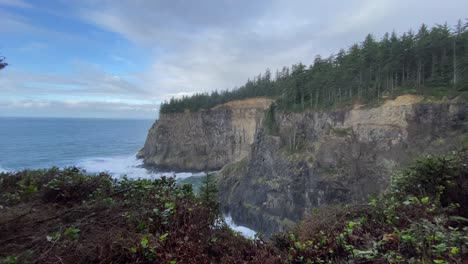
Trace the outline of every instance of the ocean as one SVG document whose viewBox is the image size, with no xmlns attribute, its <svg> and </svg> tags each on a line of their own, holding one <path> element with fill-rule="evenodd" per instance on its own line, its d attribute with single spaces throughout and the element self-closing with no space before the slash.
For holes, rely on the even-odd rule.
<svg viewBox="0 0 468 264">
<path fill-rule="evenodd" d="M 148 131 L 155 120 L 108 119 L 60 118 L 2 118 L 0 120 L 0 171 L 14 171 L 28 169 L 48 168 L 54 166 L 58 167 L 77 166 L 91 173 L 106 171 L 116 177 L 127 176 L 133 178 L 145 178 L 158 177 L 162 175 L 173 175 L 173 172 L 161 172 L 149 171 L 142 167 L 142 161 L 136 159 L 135 155 L 143 145 Z M 176 178 L 184 178 L 198 174 L 186 173 L 177 173 Z"/>
<path fill-rule="evenodd" d="M 143 146 L 148 131 L 155 120 L 94 119 L 70 118 L 6 118 L 0 117 L 0 172 L 7 172 L 28 169 L 35 169 L 55 167 L 77 166 L 91 173 L 96 173 L 105 171 L 118 178 L 125 175 L 131 178 L 156 178 L 162 175 L 175 176 L 177 180 L 205 175 L 203 173 L 195 173 L 189 172 L 175 173 L 167 171 L 150 171 L 142 167 L 143 164 L 141 160 L 136 159 L 136 154 Z M 230 216 L 226 215 L 226 223 L 234 230 L 239 232 L 245 236 L 251 238 L 255 237 L 255 231 L 245 227 L 236 225 Z"/>
</svg>

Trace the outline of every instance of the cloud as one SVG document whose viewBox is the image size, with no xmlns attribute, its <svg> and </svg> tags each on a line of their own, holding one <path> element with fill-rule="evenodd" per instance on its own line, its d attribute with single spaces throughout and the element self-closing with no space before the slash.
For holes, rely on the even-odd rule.
<svg viewBox="0 0 468 264">
<path fill-rule="evenodd" d="M 119 34 L 138 45 L 148 46 L 165 52 L 156 54 L 150 68 L 139 76 L 145 83 L 152 86 L 156 95 L 165 99 L 173 95 L 232 88 L 243 84 L 247 79 L 269 67 L 274 69 L 302 60 L 306 55 L 311 53 L 312 47 L 305 41 L 315 35 L 306 35 L 307 31 L 311 32 L 310 21 L 306 16 L 297 18 L 295 13 L 297 9 L 287 11 L 283 16 L 278 16 L 288 5 L 263 1 L 201 1 L 193 6 L 192 2 L 184 2 L 176 1 L 172 4 L 157 2 L 150 4 L 136 5 L 131 1 L 118 1 L 81 12 L 84 18 L 102 28 Z"/>
<path fill-rule="evenodd" d="M 106 72 L 105 70 L 94 64 L 77 61 L 73 64 L 71 74 L 60 74 L 34 73 L 26 71 L 7 70 L 0 72 L 0 91 L 4 95 L 18 96 L 33 95 L 47 95 L 51 96 L 58 95 L 91 96 L 116 96 L 120 98 L 146 98 L 151 97 L 150 92 L 143 89 L 138 85 L 128 80 L 129 76 L 122 76 Z"/>
<path fill-rule="evenodd" d="M 153 62 L 149 69 L 139 75 L 144 84 L 153 87 L 154 94 L 162 99 L 179 94 L 189 94 L 194 92 L 230 89 L 241 85 L 250 77 L 254 76 L 268 68 L 273 70 L 299 62 L 311 63 L 316 54 L 328 55 L 340 48 L 352 43 L 338 43 L 340 36 L 363 26 L 366 22 L 375 23 L 380 15 L 392 5 L 387 1 L 353 1 L 351 5 L 344 2 L 339 5 L 321 1 L 302 1 L 290 2 L 278 1 L 197 1 L 196 5 L 186 1 L 163 2 L 159 1 L 136 4 L 132 1 L 107 2 L 105 4 L 82 10 L 82 17 L 101 28 L 119 34 L 137 45 L 160 51 L 153 55 Z M 356 12 L 349 23 L 340 26 L 334 23 L 341 20 L 340 15 L 346 13 L 348 17 L 351 10 Z"/>
<path fill-rule="evenodd" d="M 6 101 L 0 100 L 0 114 L 7 116 L 22 116 L 39 117 L 43 116 L 54 117 L 95 117 L 118 118 L 138 118 L 153 119 L 157 117 L 159 106 L 154 104 L 140 104 L 120 102 L 115 102 L 68 100 L 59 101 L 49 100 L 16 100 Z M 95 114 L 99 112 L 99 116 Z"/>
<path fill-rule="evenodd" d="M 81 13 L 83 18 L 93 23 L 102 28 L 122 35 L 132 41 L 145 44 L 157 44 L 161 43 L 176 44 L 180 41 L 190 40 L 192 34 L 196 34 L 205 30 L 205 29 L 214 27 L 224 29 L 236 27 L 240 24 L 248 24 L 254 22 L 255 18 L 263 11 L 268 4 L 268 1 L 248 1 L 244 0 L 234 1 L 214 1 L 210 0 L 188 1 L 177 0 L 173 1 L 138 1 L 124 0 L 122 1 L 103 1 L 98 4 L 94 2 L 87 7 L 83 8 Z"/>
<path fill-rule="evenodd" d="M 110 35 L 119 37 L 108 39 L 100 47 L 106 58 L 113 62 L 117 67 L 96 63 L 93 54 L 72 63 L 72 68 L 63 73 L 43 73 L 27 71 L 16 71 L 0 72 L 0 93 L 10 97 L 37 100 L 46 96 L 61 99 L 65 108 L 65 101 L 70 105 L 79 98 L 79 106 L 85 105 L 82 99 L 105 101 L 104 106 L 111 107 L 105 100 L 122 100 L 129 109 L 134 105 L 139 109 L 141 102 L 156 104 L 173 96 L 187 95 L 196 92 L 229 89 L 242 85 L 246 80 L 269 68 L 273 71 L 287 65 L 299 62 L 311 64 L 316 54 L 327 56 L 362 40 L 368 32 L 378 37 L 393 30 L 401 33 L 411 28 L 416 29 L 423 21 L 431 25 L 444 22 L 455 23 L 456 19 L 463 18 L 468 7 L 467 0 L 427 1 L 377 0 L 327 1 L 298 0 L 294 1 L 270 0 L 249 1 L 245 0 L 154 1 L 132 0 L 111 1 L 80 0 L 67 2 L 75 12 L 67 15 L 89 26 L 96 32 L 94 36 Z M 0 11 L 2 26 L 0 31 L 47 33 L 52 40 L 69 39 L 90 39 L 89 30 L 81 31 L 82 35 L 61 31 L 55 28 L 40 28 L 34 24 L 34 18 L 27 18 Z M 126 41 L 131 48 L 143 53 L 145 62 L 126 53 L 119 44 Z M 0 4 L 21 6 L 22 1 L 0 0 Z"/>
<path fill-rule="evenodd" d="M 1 21 L 0 33 L 17 34 L 20 32 L 32 32 L 37 33 L 39 32 L 38 28 L 33 25 L 26 18 L 12 14 L 11 13 L 0 10 L 0 23 Z"/>
</svg>

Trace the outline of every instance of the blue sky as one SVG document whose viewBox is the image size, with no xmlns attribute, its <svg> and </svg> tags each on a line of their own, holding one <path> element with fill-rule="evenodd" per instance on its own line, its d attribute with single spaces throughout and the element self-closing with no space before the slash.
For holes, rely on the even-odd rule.
<svg viewBox="0 0 468 264">
<path fill-rule="evenodd" d="M 447 22 L 453 25 L 458 18 L 466 18 L 467 0 L 430 1 L 426 0 L 370 0 L 320 1 L 298 0 L 294 1 L 200 0 L 195 1 L 91 0 L 0 0 L 0 31 L 2 38 L 0 54 L 6 57 L 10 66 L 0 72 L 0 116 L 104 117 L 121 118 L 156 118 L 160 102 L 172 97 L 217 89 L 229 89 L 242 84 L 248 78 L 254 76 L 268 68 L 273 69 L 301 61 L 309 65 L 317 54 L 327 56 L 360 40 L 369 32 L 379 37 L 393 30 L 401 33 L 411 28 L 416 29 L 424 22 L 430 25 Z"/>
</svg>

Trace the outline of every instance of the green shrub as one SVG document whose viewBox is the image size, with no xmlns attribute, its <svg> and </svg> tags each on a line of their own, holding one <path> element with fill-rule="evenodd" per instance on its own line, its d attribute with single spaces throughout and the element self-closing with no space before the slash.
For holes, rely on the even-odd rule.
<svg viewBox="0 0 468 264">
<path fill-rule="evenodd" d="M 277 112 L 276 107 L 276 103 L 272 103 L 268 109 L 264 114 L 264 126 L 266 127 L 267 131 L 270 135 L 275 135 L 278 133 L 279 129 L 279 125 L 277 120 L 276 119 Z"/>
<path fill-rule="evenodd" d="M 386 194 L 371 199 L 368 205 L 332 206 L 315 209 L 290 235 L 276 235 L 272 239 L 276 247 L 287 254 L 290 263 L 462 263 L 462 258 L 468 254 L 468 220 L 465 216 L 467 209 L 466 197 L 467 163 L 467 152 L 463 152 L 445 156 L 427 156 L 418 160 L 411 166 L 393 176 L 391 186 Z"/>
<path fill-rule="evenodd" d="M 464 216 L 468 207 L 468 177 L 467 158 L 465 153 L 458 153 L 445 156 L 428 156 L 419 159 L 410 167 L 396 174 L 392 179 L 390 188 L 395 197 L 400 197 L 404 198 L 409 195 L 415 196 L 419 198 L 428 197 L 433 197 L 439 201 L 443 206 L 447 206 L 451 204 L 458 204 L 462 206 L 465 211 Z"/>
<path fill-rule="evenodd" d="M 80 231 L 81 230 L 73 227 L 68 227 L 64 232 L 64 237 L 69 240 L 77 240 L 79 237 Z"/>
</svg>

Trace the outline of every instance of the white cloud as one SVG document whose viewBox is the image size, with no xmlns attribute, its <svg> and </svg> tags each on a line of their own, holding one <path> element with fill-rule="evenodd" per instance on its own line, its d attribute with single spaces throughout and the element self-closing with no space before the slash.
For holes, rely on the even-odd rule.
<svg viewBox="0 0 468 264">
<path fill-rule="evenodd" d="M 148 98 L 150 91 L 146 91 L 134 83 L 128 81 L 126 77 L 110 73 L 93 64 L 81 62 L 75 62 L 71 73 L 66 75 L 60 74 L 33 73 L 26 71 L 18 71 L 11 69 L 0 72 L 0 91 L 4 95 L 19 96 L 32 94 L 37 95 L 46 94 L 51 96 L 58 95 L 93 96 L 117 96 L 121 98 Z"/>
<path fill-rule="evenodd" d="M 57 101 L 51 100 L 14 100 L 8 101 L 0 100 L 0 116 L 23 116 L 38 117 L 42 116 L 55 117 L 96 117 L 119 118 L 146 118 L 151 119 L 156 118 L 159 107 L 158 105 L 148 103 L 146 104 L 140 104 L 120 102 L 113 102 L 70 100 Z"/>
<path fill-rule="evenodd" d="M 0 10 L 0 23 L 1 21 L 0 33 L 16 34 L 19 32 L 33 32 L 37 33 L 39 30 L 30 22 L 25 18 L 15 15 L 9 13 L 4 11 Z"/>
<path fill-rule="evenodd" d="M 454 23 L 456 19 L 463 18 L 468 7 L 467 0 L 448 0 L 444 2 L 424 0 L 405 1 L 401 0 L 384 0 L 320 1 L 300 0 L 294 1 L 272 0 L 249 1 L 245 0 L 231 1 L 144 1 L 124 0 L 118 1 L 106 0 L 100 1 L 85 0 L 73 2 L 80 19 L 105 31 L 116 33 L 146 53 L 151 62 L 147 68 L 138 72 L 115 73 L 111 70 L 81 61 L 76 63 L 69 74 L 42 74 L 9 70 L 8 74 L 0 72 L 0 92 L 4 95 L 26 98 L 32 94 L 43 96 L 47 94 L 69 100 L 66 105 L 73 105 L 76 95 L 106 102 L 103 98 L 110 98 L 115 103 L 128 102 L 120 107 L 132 111 L 150 108 L 141 106 L 141 101 L 156 103 L 174 96 L 185 95 L 200 91 L 227 89 L 242 85 L 247 79 L 269 68 L 273 71 L 284 66 L 299 62 L 310 64 L 316 54 L 326 56 L 363 39 L 367 33 L 373 33 L 378 37 L 394 29 L 399 32 L 417 28 L 423 21 L 431 25 L 445 22 Z M 0 12 L 2 26 L 0 30 L 14 32 L 28 31 L 43 32 L 56 36 L 52 30 L 39 29 L 28 19 Z M 129 66 L 139 65 L 140 61 L 128 58 L 124 51 L 115 52 L 112 48 L 113 43 L 108 43 L 110 49 L 104 51 L 111 60 Z M 0 4 L 6 4 L 20 6 L 23 1 L 0 0 Z M 84 102 L 80 99 L 78 105 L 82 106 Z M 63 34 L 73 35 L 72 31 Z"/>
<path fill-rule="evenodd" d="M 6 107 L 17 108 L 43 108 L 48 107 L 51 105 L 50 102 L 44 101 L 37 101 L 26 100 L 22 101 L 15 101 L 4 103 L 5 108 Z"/>
</svg>

